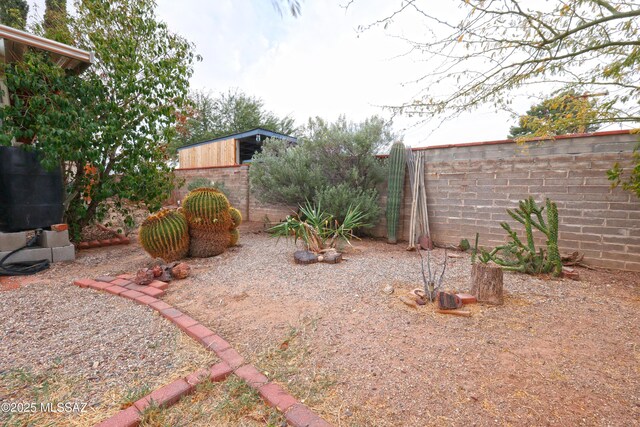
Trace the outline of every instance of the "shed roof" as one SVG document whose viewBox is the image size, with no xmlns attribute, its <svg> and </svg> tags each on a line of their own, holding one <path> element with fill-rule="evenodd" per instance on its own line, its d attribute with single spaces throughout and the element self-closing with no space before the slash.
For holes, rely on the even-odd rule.
<svg viewBox="0 0 640 427">
<path fill-rule="evenodd" d="M 190 148 L 197 146 L 208 144 L 231 139 L 243 139 L 258 136 L 258 135 L 271 138 L 276 138 L 281 139 L 295 143 L 297 142 L 297 138 L 295 137 L 261 128 L 256 128 L 251 130 L 239 133 L 232 134 L 223 136 L 209 140 L 198 142 L 183 146 L 177 149 L 179 151 L 183 149 Z"/>
<path fill-rule="evenodd" d="M 0 38 L 3 42 L 4 48 L 4 54 L 6 62 L 14 62 L 20 60 L 27 47 L 32 47 L 49 52 L 53 61 L 63 68 L 76 71 L 81 72 L 90 66 L 94 61 L 94 53 L 80 49 L 42 37 L 38 36 L 0 24 Z"/>
</svg>

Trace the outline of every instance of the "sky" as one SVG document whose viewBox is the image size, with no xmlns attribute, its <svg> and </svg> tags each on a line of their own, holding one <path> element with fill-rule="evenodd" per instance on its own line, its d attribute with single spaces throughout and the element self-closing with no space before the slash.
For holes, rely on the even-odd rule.
<svg viewBox="0 0 640 427">
<path fill-rule="evenodd" d="M 432 64 L 405 56 L 408 45 L 394 35 L 416 38 L 430 37 L 416 17 L 406 15 L 396 20 L 389 30 L 376 28 L 361 32 L 356 29 L 389 15 L 401 4 L 400 0 L 355 0 L 347 10 L 344 5 L 348 0 L 302 0 L 301 15 L 296 18 L 286 12 L 279 14 L 270 0 L 158 0 L 157 17 L 168 24 L 169 28 L 194 44 L 196 53 L 202 56 L 202 61 L 195 63 L 191 88 L 210 91 L 214 94 L 237 88 L 249 95 L 262 98 L 265 108 L 281 116 L 289 115 L 301 126 L 311 117 L 319 116 L 330 121 L 343 114 L 351 121 L 359 122 L 375 114 L 391 119 L 390 112 L 381 107 L 387 105 L 398 105 L 413 99 L 423 86 L 410 83 L 429 70 Z M 423 146 L 506 139 L 509 128 L 518 121 L 510 113 L 486 107 L 442 123 L 440 119 L 394 117 L 394 129 L 408 146 Z M 431 10 L 439 8 L 451 18 L 459 12 L 455 1 L 432 2 Z M 514 109 L 523 113 L 538 100 L 520 96 L 514 98 Z M 44 12 L 44 0 L 36 0 L 40 13 Z"/>
<path fill-rule="evenodd" d="M 426 65 L 399 56 L 408 49 L 406 44 L 381 29 L 358 32 L 357 28 L 386 16 L 399 5 L 399 1 L 379 0 L 358 0 L 345 10 L 343 0 L 303 0 L 301 15 L 296 18 L 285 12 L 281 16 L 269 0 L 221 0 L 211 1 L 185 0 L 181 1 L 159 0 L 157 13 L 172 29 L 194 43 L 203 61 L 196 64 L 191 87 L 216 92 L 236 88 L 264 100 L 265 107 L 279 115 L 291 115 L 300 126 L 310 117 L 318 116 L 333 121 L 341 114 L 356 122 L 375 114 L 390 118 L 392 114 L 381 106 L 402 104 L 413 97 L 421 87 L 407 83 L 419 75 Z M 418 146 L 504 139 L 515 120 L 507 112 L 497 113 L 488 109 L 468 114 L 440 125 L 439 119 L 418 126 L 422 119 L 399 117 L 394 118 L 394 128 L 407 145 Z M 410 29 L 407 34 L 420 34 L 410 22 L 401 22 Z M 523 112 L 528 108 L 528 103 L 523 103 Z"/>
</svg>

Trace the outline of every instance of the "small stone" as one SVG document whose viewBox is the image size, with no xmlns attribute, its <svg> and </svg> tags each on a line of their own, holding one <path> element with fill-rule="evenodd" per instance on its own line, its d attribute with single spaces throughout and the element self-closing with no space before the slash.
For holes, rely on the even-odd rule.
<svg viewBox="0 0 640 427">
<path fill-rule="evenodd" d="M 150 283 L 154 280 L 154 274 L 152 270 L 145 268 L 144 269 L 140 269 L 136 274 L 136 276 L 133 281 L 138 285 L 147 285 Z"/>
<path fill-rule="evenodd" d="M 394 293 L 394 289 L 393 285 L 389 284 L 383 288 L 383 292 L 387 295 L 390 295 Z"/>
<path fill-rule="evenodd" d="M 353 414 L 351 410 L 347 408 L 344 413 L 344 416 L 347 417 L 351 417 Z"/>
<path fill-rule="evenodd" d="M 433 242 L 429 236 L 425 234 L 425 235 L 420 236 L 418 241 L 420 246 L 423 250 L 432 250 L 434 247 Z"/>
<path fill-rule="evenodd" d="M 97 369 L 99 365 L 99 361 L 94 361 L 92 365 L 93 370 L 94 369 Z"/>
<path fill-rule="evenodd" d="M 178 279 L 183 279 L 189 276 L 190 272 L 190 266 L 187 264 L 183 262 L 177 264 L 171 268 L 171 274 L 173 278 Z"/>
<path fill-rule="evenodd" d="M 156 265 L 152 267 L 152 270 L 154 277 L 158 277 L 163 274 L 164 270 L 161 265 Z"/>
</svg>

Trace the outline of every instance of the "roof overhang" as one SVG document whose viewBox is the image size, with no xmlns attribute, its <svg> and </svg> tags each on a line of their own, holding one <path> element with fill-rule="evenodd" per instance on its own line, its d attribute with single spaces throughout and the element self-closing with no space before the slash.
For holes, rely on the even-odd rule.
<svg viewBox="0 0 640 427">
<path fill-rule="evenodd" d="M 189 144 L 178 148 L 177 151 L 198 146 L 222 141 L 232 139 L 243 141 L 253 140 L 259 142 L 264 138 L 275 138 L 284 140 L 294 144 L 297 143 L 297 138 L 291 136 L 261 128 L 256 128 L 251 130 L 239 133 L 223 136 L 209 140 Z"/>
<path fill-rule="evenodd" d="M 94 61 L 94 53 L 41 37 L 0 24 L 0 40 L 3 40 L 5 61 L 9 63 L 20 61 L 23 55 L 25 50 L 29 47 L 49 52 L 53 62 L 65 69 L 80 73 L 90 66 Z"/>
</svg>

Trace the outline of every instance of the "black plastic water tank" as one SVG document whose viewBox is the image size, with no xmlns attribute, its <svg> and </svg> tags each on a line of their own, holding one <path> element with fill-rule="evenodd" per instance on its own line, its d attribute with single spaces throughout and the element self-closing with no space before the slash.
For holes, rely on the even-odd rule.
<svg viewBox="0 0 640 427">
<path fill-rule="evenodd" d="M 62 173 L 60 168 L 50 171 L 41 166 L 37 152 L 28 151 L 18 147 L 0 147 L 0 231 L 11 232 L 40 228 L 44 228 L 62 221 L 63 213 L 63 201 L 64 193 Z"/>
</svg>

